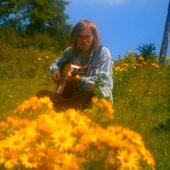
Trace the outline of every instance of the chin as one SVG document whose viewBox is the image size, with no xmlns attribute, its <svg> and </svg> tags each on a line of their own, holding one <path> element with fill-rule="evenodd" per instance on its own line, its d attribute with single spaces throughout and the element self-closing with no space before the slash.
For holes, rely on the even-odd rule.
<svg viewBox="0 0 170 170">
<path fill-rule="evenodd" d="M 84 46 L 80 48 L 83 50 L 87 50 L 86 51 L 90 49 L 90 47 L 88 46 Z"/>
</svg>

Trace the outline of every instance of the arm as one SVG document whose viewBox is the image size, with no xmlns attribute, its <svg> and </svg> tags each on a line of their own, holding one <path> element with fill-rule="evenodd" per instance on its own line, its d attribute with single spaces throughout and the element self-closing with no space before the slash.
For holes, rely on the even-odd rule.
<svg viewBox="0 0 170 170">
<path fill-rule="evenodd" d="M 50 70 L 51 74 L 54 74 L 55 71 L 59 71 L 57 72 L 61 73 L 61 70 L 65 63 L 69 60 L 70 52 L 71 51 L 70 48 L 71 47 L 67 48 L 64 52 L 58 59 L 54 60 L 52 64 L 50 66 Z"/>
<path fill-rule="evenodd" d="M 70 54 L 70 48 L 71 47 L 67 48 L 64 52 L 62 56 L 60 56 L 58 60 L 54 60 L 54 61 L 50 66 L 50 71 L 52 75 L 53 81 L 56 82 L 60 79 L 61 70 L 63 67 L 66 61 L 68 61 Z"/>
<path fill-rule="evenodd" d="M 80 88 L 85 89 L 91 86 L 95 87 L 97 83 L 99 75 L 100 75 L 102 80 L 103 84 L 100 88 L 101 93 L 104 97 L 108 96 L 112 99 L 113 80 L 113 69 L 112 71 L 113 64 L 111 56 L 109 50 L 105 47 L 103 47 L 99 56 L 96 57 L 99 57 L 99 60 L 97 68 L 98 69 L 92 70 L 92 74 L 89 76 L 82 76 L 81 81 L 79 85 Z"/>
</svg>

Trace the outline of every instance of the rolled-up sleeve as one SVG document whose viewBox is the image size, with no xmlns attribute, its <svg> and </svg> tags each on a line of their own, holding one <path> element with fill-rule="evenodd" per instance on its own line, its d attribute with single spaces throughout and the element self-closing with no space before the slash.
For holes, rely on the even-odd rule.
<svg viewBox="0 0 170 170">
<path fill-rule="evenodd" d="M 102 85 L 100 87 L 101 95 L 102 93 L 103 97 L 110 97 L 112 101 L 112 97 L 113 81 L 113 63 L 110 52 L 107 47 L 102 47 L 102 49 L 100 55 L 96 57 L 99 57 L 98 62 L 97 69 L 92 70 L 91 75 L 89 76 L 82 76 L 82 79 L 80 85 L 82 88 L 86 88 L 90 85 L 94 85 L 95 86 L 98 80 L 99 75 L 100 76 L 102 80 Z"/>
<path fill-rule="evenodd" d="M 67 48 L 59 58 L 53 61 L 53 62 L 50 66 L 50 71 L 52 75 L 56 70 L 60 72 L 61 72 L 61 70 L 65 62 L 69 59 L 70 53 L 70 48 L 71 47 Z"/>
</svg>

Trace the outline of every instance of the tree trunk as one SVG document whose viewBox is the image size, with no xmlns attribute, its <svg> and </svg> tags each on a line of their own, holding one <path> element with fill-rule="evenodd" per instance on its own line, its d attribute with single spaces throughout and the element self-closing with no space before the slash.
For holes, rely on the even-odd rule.
<svg viewBox="0 0 170 170">
<path fill-rule="evenodd" d="M 167 16 L 165 25 L 163 38 L 160 52 L 159 56 L 159 60 L 161 63 L 165 63 L 165 60 L 167 52 L 169 40 L 170 34 L 170 0 L 169 2 Z"/>
</svg>

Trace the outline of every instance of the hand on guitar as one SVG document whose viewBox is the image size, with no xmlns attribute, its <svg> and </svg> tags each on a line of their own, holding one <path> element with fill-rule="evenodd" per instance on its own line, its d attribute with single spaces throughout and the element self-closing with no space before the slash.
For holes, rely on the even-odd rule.
<svg viewBox="0 0 170 170">
<path fill-rule="evenodd" d="M 70 69 L 70 72 L 69 70 L 67 77 L 68 75 L 67 80 L 70 81 L 76 81 L 77 82 L 81 81 L 81 76 L 78 74 L 74 76 L 72 75 L 72 71 L 74 70 Z"/>
<path fill-rule="evenodd" d="M 60 72 L 56 70 L 53 74 L 52 78 L 55 83 L 57 83 L 60 78 Z"/>
</svg>

